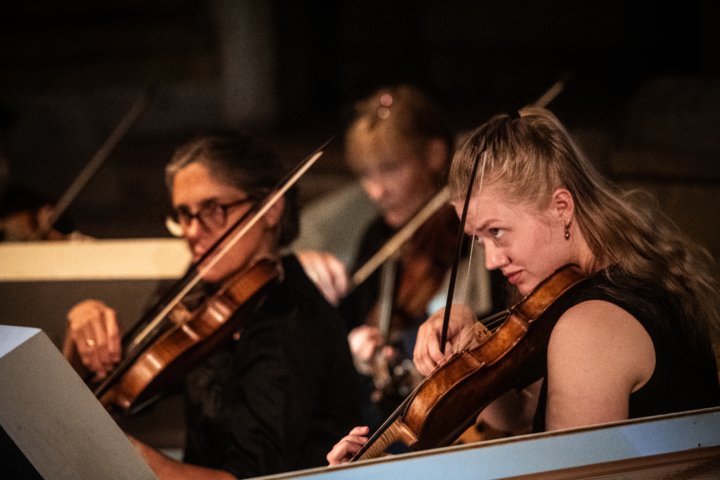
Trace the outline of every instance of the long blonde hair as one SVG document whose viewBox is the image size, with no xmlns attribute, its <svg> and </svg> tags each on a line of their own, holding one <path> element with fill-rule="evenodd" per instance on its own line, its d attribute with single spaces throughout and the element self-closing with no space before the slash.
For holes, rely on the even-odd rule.
<svg viewBox="0 0 720 480">
<path fill-rule="evenodd" d="M 451 197 L 455 200 L 465 199 L 474 162 L 481 154 L 484 140 L 486 156 L 483 169 L 479 169 L 477 176 L 484 175 L 486 184 L 501 185 L 509 201 L 533 205 L 539 210 L 547 207 L 553 191 L 564 187 L 572 194 L 575 204 L 575 221 L 595 257 L 597 264 L 613 264 L 629 276 L 660 285 L 670 292 L 684 313 L 687 321 L 686 328 L 696 335 L 709 335 L 720 339 L 720 299 L 717 283 L 707 266 L 713 261 L 707 252 L 680 233 L 676 226 L 660 212 L 655 203 L 647 201 L 650 197 L 642 192 L 634 191 L 623 192 L 605 180 L 577 146 L 565 128 L 553 114 L 543 108 L 529 107 L 520 112 L 520 118 L 512 119 L 506 115 L 498 115 L 471 133 L 462 147 L 457 151 L 451 167 L 449 182 Z"/>
</svg>

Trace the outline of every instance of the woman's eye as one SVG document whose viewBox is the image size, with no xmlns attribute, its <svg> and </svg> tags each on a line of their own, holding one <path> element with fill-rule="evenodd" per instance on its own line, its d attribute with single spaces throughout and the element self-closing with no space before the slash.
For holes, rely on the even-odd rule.
<svg viewBox="0 0 720 480">
<path fill-rule="evenodd" d="M 498 228 L 492 228 L 488 230 L 490 234 L 494 239 L 498 240 L 503 238 L 505 234 L 505 230 Z"/>
</svg>

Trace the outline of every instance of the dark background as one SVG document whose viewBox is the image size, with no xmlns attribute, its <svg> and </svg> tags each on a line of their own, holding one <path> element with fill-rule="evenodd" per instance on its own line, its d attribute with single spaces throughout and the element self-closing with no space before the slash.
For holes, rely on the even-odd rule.
<svg viewBox="0 0 720 480">
<path fill-rule="evenodd" d="M 647 187 L 660 197 L 664 208 L 696 239 L 715 252 L 716 227 L 707 224 L 716 212 L 720 146 L 720 5 L 712 0 L 664 2 L 638 0 L 426 1 L 153 0 L 135 1 L 40 0 L 5 2 L 0 7 L 0 103 L 3 109 L 3 146 L 11 165 L 13 181 L 59 198 L 136 100 L 150 86 L 157 87 L 154 101 L 67 211 L 79 231 L 98 238 L 119 238 L 167 236 L 161 221 L 167 205 L 161 169 L 176 146 L 192 134 L 215 128 L 242 128 L 267 140 L 290 164 L 299 160 L 331 135 L 339 135 L 353 102 L 383 85 L 409 81 L 423 88 L 443 105 L 460 130 L 477 126 L 493 115 L 531 103 L 565 73 L 571 73 L 566 89 L 550 106 L 606 173 L 622 183 Z M 351 178 L 342 160 L 340 139 L 336 138 L 326 155 L 301 182 L 305 202 L 345 184 Z"/>
</svg>

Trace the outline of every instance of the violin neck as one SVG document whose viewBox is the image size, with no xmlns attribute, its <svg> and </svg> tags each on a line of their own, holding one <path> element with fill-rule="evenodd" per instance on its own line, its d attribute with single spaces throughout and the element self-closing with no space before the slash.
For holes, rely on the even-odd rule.
<svg viewBox="0 0 720 480">
<path fill-rule="evenodd" d="M 387 344 L 389 339 L 390 328 L 394 298 L 398 260 L 396 256 L 392 255 L 384 264 L 381 270 L 380 289 L 380 293 L 378 303 L 378 313 L 377 326 L 383 340 L 383 344 Z"/>
</svg>

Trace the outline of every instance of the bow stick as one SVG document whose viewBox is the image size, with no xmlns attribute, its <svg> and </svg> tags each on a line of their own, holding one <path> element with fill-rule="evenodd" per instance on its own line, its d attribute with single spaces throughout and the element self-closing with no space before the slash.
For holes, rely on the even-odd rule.
<svg viewBox="0 0 720 480">
<path fill-rule="evenodd" d="M 100 148 L 57 202 L 46 224 L 42 225 L 34 236 L 39 239 L 45 238 L 59 218 L 96 173 L 118 143 L 127 133 L 150 103 L 154 95 L 153 89 L 145 92 L 140 96 Z"/>
<path fill-rule="evenodd" d="M 444 187 L 400 230 L 374 255 L 359 269 L 354 273 L 351 279 L 351 289 L 364 281 L 388 258 L 424 224 L 424 222 L 449 201 L 449 193 L 447 187 Z"/>
</svg>

